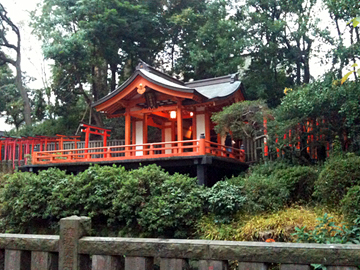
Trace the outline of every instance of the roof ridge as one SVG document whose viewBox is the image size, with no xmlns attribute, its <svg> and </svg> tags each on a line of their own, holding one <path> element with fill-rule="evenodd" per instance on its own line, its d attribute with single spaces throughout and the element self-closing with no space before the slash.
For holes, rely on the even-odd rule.
<svg viewBox="0 0 360 270">
<path fill-rule="evenodd" d="M 139 60 L 139 64 L 136 66 L 136 70 L 140 70 L 143 69 L 148 71 L 154 73 L 154 74 L 164 78 L 170 80 L 175 83 L 181 84 L 183 87 L 185 84 L 184 82 L 173 77 L 167 74 L 162 72 L 151 66 L 142 60 Z"/>
<path fill-rule="evenodd" d="M 239 81 L 239 79 L 238 77 L 239 73 L 232 73 L 234 74 L 230 74 L 218 77 L 204 79 L 191 81 L 192 82 L 185 82 L 185 86 L 196 85 L 203 85 L 203 86 L 221 83 L 225 83 L 227 82 L 234 83 L 235 81 Z M 220 81 L 222 82 L 219 82 Z"/>
</svg>

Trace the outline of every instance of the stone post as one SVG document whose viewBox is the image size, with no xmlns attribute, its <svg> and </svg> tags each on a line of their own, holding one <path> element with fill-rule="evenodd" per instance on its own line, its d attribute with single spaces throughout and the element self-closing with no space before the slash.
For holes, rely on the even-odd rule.
<svg viewBox="0 0 360 270">
<path fill-rule="evenodd" d="M 58 255 L 54 253 L 38 251 L 35 251 L 31 252 L 31 270 L 57 270 L 58 268 Z"/>
<path fill-rule="evenodd" d="M 59 269 L 64 270 L 79 270 L 81 258 L 79 254 L 79 239 L 84 236 L 89 231 L 91 227 L 91 223 L 90 218 L 86 217 L 71 216 L 71 217 L 60 219 L 60 229 L 59 252 Z"/>
<path fill-rule="evenodd" d="M 187 269 L 187 264 L 186 260 L 182 259 L 165 258 L 161 258 L 160 266 L 160 270 L 180 270 Z"/>
<path fill-rule="evenodd" d="M 153 258 L 143 257 L 127 257 L 129 256 L 125 257 L 125 270 L 152 270 L 153 268 Z"/>
<path fill-rule="evenodd" d="M 228 262 L 226 261 L 207 260 L 200 260 L 199 263 L 199 270 L 227 270 L 228 268 Z"/>
<path fill-rule="evenodd" d="M 29 251 L 15 250 L 5 250 L 5 270 L 30 270 L 31 268 L 30 261 L 31 263 L 31 254 Z"/>
<path fill-rule="evenodd" d="M 267 270 L 268 268 L 266 264 L 264 263 L 257 263 L 243 262 L 239 262 L 238 269 L 239 270 Z"/>
</svg>

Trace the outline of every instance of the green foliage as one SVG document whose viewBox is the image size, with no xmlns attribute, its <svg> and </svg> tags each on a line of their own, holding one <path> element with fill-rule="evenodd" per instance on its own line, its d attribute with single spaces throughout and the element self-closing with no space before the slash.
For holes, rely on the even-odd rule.
<svg viewBox="0 0 360 270">
<path fill-rule="evenodd" d="M 202 188 L 198 186 L 195 178 L 190 178 L 186 176 L 178 174 L 174 174 L 170 179 L 165 181 L 158 186 L 154 186 L 153 190 L 150 195 L 148 201 L 140 211 L 138 221 L 140 226 L 152 236 L 183 238 L 189 237 L 189 232 L 192 232 L 197 221 L 202 215 L 203 202 L 201 198 L 201 192 Z"/>
<path fill-rule="evenodd" d="M 246 211 L 250 212 L 273 211 L 279 210 L 293 203 L 301 203 L 310 201 L 313 191 L 314 183 L 318 175 L 316 168 L 304 166 L 290 166 L 280 162 L 271 163 L 264 165 L 258 165 L 250 168 L 249 174 L 244 177 L 241 176 L 228 180 L 232 183 L 243 186 L 247 199 L 245 207 Z"/>
<path fill-rule="evenodd" d="M 260 100 L 254 101 L 247 101 L 235 103 L 227 107 L 223 108 L 223 110 L 217 113 L 213 114 L 212 119 L 215 124 L 216 124 L 215 129 L 217 133 L 225 134 L 227 132 L 232 131 L 234 138 L 240 138 L 238 139 L 249 138 L 255 140 L 259 134 L 263 136 L 264 128 L 263 124 L 264 118 L 268 118 L 269 111 L 267 107 L 264 102 Z"/>
<path fill-rule="evenodd" d="M 349 222 L 352 222 L 360 217 L 360 185 L 356 185 L 358 186 L 354 186 L 349 189 L 344 197 L 341 202 L 342 210 L 342 211 L 346 218 Z"/>
<path fill-rule="evenodd" d="M 26 232 L 26 230 L 37 224 L 40 219 L 52 219 L 52 217 L 48 216 L 47 217 L 48 209 L 52 205 L 48 203 L 51 201 L 53 186 L 62 181 L 66 181 L 69 176 L 66 176 L 65 172 L 54 168 L 41 172 L 37 175 L 32 173 L 22 173 L 18 172 L 5 176 L 6 183 L 1 192 L 1 199 L 2 207 L 1 212 L 4 217 L 3 222 L 7 230 L 12 231 Z M 39 225 L 41 228 L 41 224 L 39 221 Z"/>
<path fill-rule="evenodd" d="M 335 137 L 339 138 L 342 149 L 356 151 L 360 148 L 360 124 L 359 120 L 360 114 L 360 107 L 358 101 L 360 97 L 358 85 L 352 82 L 341 85 L 336 81 L 334 82 L 331 73 L 323 79 L 303 86 L 290 91 L 282 100 L 281 105 L 274 110 L 274 115 L 275 121 L 271 121 L 268 132 L 270 138 L 268 142 L 273 144 L 277 138 L 279 142 L 276 146 L 282 150 L 292 150 L 294 156 L 310 161 L 311 157 L 306 152 L 306 147 L 310 146 L 318 151 L 318 159 L 325 159 L 326 156 L 325 151 L 327 144 L 335 141 Z M 292 130 L 291 141 L 289 138 L 283 139 L 283 136 L 278 134 L 287 134 L 289 130 Z M 298 153 L 294 149 L 300 139 L 301 146 Z M 309 140 L 309 136 L 314 138 L 314 140 Z M 292 143 L 292 147 L 288 146 Z M 275 150 L 275 146 L 271 149 Z"/>
<path fill-rule="evenodd" d="M 314 230 L 318 223 L 317 217 L 324 214 L 324 210 L 316 208 L 292 206 L 279 211 L 257 213 L 257 214 L 252 213 L 248 214 L 239 213 L 233 218 L 229 224 L 220 223 L 216 223 L 212 215 L 203 216 L 199 221 L 197 225 L 197 233 L 200 238 L 211 240 L 244 241 L 259 241 L 263 242 L 267 239 L 271 238 L 278 242 L 295 242 L 297 237 L 292 234 L 296 232 L 296 227 L 302 227 L 306 226 L 305 232 Z M 333 212 L 335 222 L 339 224 L 342 220 L 342 217 Z"/>
<path fill-rule="evenodd" d="M 226 223 L 230 222 L 231 218 L 240 210 L 241 210 L 246 200 L 245 194 L 240 186 L 232 185 L 232 184 L 224 181 L 220 181 L 215 184 L 212 188 L 208 189 L 204 195 L 205 199 L 205 206 L 208 212 L 214 214 L 216 222 Z"/>
<path fill-rule="evenodd" d="M 351 154 L 345 155 L 337 155 L 332 157 L 327 160 L 322 171 L 321 172 L 318 179 L 315 182 L 315 189 L 314 196 L 321 202 L 329 206 L 334 207 L 339 206 L 340 202 L 346 194 L 350 188 L 356 185 L 360 185 L 360 157 Z"/>
<path fill-rule="evenodd" d="M 306 225 L 300 228 L 296 227 L 296 233 L 293 234 L 297 239 L 298 242 L 311 243 L 315 243 L 328 244 L 332 243 L 343 244 L 360 244 L 360 219 L 356 220 L 354 225 L 349 226 L 343 225 L 337 225 L 331 220 L 334 219 L 327 214 L 324 214 L 324 217 L 318 218 L 319 224 L 312 230 L 306 232 Z"/>
<path fill-rule="evenodd" d="M 239 64 L 243 62 L 241 55 L 245 47 L 246 42 L 244 38 L 245 33 L 234 18 L 228 14 L 231 7 L 230 1 L 217 1 L 208 2 L 204 11 L 200 12 L 190 9 L 183 12 L 179 15 L 172 18 L 175 24 L 185 30 L 187 30 L 184 42 L 179 43 L 180 51 L 180 58 L 176 61 L 175 70 L 176 72 L 183 75 L 185 80 L 194 79 L 205 79 L 220 76 L 237 72 Z M 192 35 L 188 33 L 189 29 Z"/>
<path fill-rule="evenodd" d="M 57 228 L 57 224 L 60 218 L 73 215 L 80 215 L 92 217 L 93 226 L 97 233 L 121 231 L 121 233 L 136 236 L 171 237 L 187 237 L 191 235 L 195 222 L 202 216 L 203 202 L 201 195 L 203 187 L 197 185 L 196 180 L 180 174 L 170 175 L 154 164 L 127 172 L 123 167 L 109 167 L 96 165 L 75 176 L 67 174 L 63 171 L 54 168 L 39 172 L 39 174 L 25 173 L 18 172 L 4 177 L 6 183 L 0 194 L 2 206 L 1 213 L 3 229 L 12 232 L 33 232 L 42 228 L 47 232 L 51 229 Z"/>
</svg>

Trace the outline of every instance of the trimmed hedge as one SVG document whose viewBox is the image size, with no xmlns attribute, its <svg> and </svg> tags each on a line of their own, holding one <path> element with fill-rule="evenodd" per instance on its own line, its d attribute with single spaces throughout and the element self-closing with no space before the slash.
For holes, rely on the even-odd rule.
<svg viewBox="0 0 360 270">
<path fill-rule="evenodd" d="M 315 189 L 314 196 L 322 203 L 327 205 L 331 207 L 338 207 L 340 204 L 340 202 L 344 197 L 350 188 L 356 185 L 360 185 L 360 157 L 350 154 L 346 155 L 337 155 L 332 157 L 327 160 L 324 167 L 315 183 Z"/>
<path fill-rule="evenodd" d="M 303 203 L 308 203 L 312 198 L 314 183 L 319 175 L 316 167 L 300 166 L 290 166 L 286 164 L 278 162 L 269 162 L 269 164 L 255 166 L 250 169 L 250 174 L 231 179 L 228 180 L 232 183 L 243 187 L 243 191 L 247 198 L 245 209 L 248 213 L 267 211 L 277 211 L 294 203 L 300 204 Z"/>
<path fill-rule="evenodd" d="M 1 213 L 1 225 L 4 232 L 51 233 L 58 229 L 58 222 L 60 218 L 73 215 L 91 216 L 95 233 L 99 235 L 110 235 L 183 238 L 190 237 L 194 232 L 196 222 L 200 219 L 204 212 L 214 213 L 220 220 L 229 218 L 240 209 L 245 199 L 239 187 L 223 182 L 217 184 L 210 188 L 199 186 L 196 179 L 180 174 L 171 175 L 154 164 L 127 172 L 123 167 L 93 166 L 76 176 L 67 174 L 63 171 L 53 168 L 41 172 L 37 175 L 32 173 L 16 173 L 5 176 L 5 185 L 1 191 L 0 198 L 2 204 Z"/>
</svg>

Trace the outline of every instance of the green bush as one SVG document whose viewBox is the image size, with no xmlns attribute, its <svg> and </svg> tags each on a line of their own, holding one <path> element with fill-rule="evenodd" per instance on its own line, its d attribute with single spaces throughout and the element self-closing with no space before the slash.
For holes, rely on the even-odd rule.
<svg viewBox="0 0 360 270">
<path fill-rule="evenodd" d="M 116 234 L 115 230 L 133 234 L 133 236 L 172 237 L 187 237 L 191 235 L 193 225 L 202 214 L 203 200 L 200 195 L 203 188 L 197 185 L 195 179 L 180 174 L 170 175 L 156 165 L 151 165 L 127 172 L 123 167 L 92 166 L 82 173 L 75 176 L 53 168 L 36 174 L 30 173 L 16 173 L 5 177 L 6 184 L 0 194 L 0 199 L 3 205 L 1 212 L 3 229 L 13 232 L 38 232 L 42 228 L 47 229 L 47 233 L 56 229 L 60 218 L 73 215 L 82 215 L 91 217 L 93 226 L 97 233 Z"/>
<path fill-rule="evenodd" d="M 26 230 L 30 230 L 35 224 L 40 227 L 43 226 L 43 220 L 51 220 L 53 217 L 48 215 L 48 208 L 51 207 L 51 201 L 53 186 L 71 176 L 67 176 L 64 171 L 52 168 L 45 171 L 41 171 L 38 175 L 31 173 L 25 173 L 17 172 L 13 174 L 9 174 L 5 178 L 6 183 L 0 195 L 2 205 L 1 214 L 4 224 L 9 231 L 20 232 L 26 232 Z"/>
<path fill-rule="evenodd" d="M 331 207 L 335 207 L 340 205 L 340 202 L 346 194 L 349 189 L 350 188 L 356 185 L 360 185 L 360 157 L 356 156 L 352 154 L 347 154 L 346 156 L 342 155 L 333 156 L 326 161 L 325 165 L 318 178 L 315 182 L 315 189 L 314 196 L 321 202 Z"/>
<path fill-rule="evenodd" d="M 245 194 L 243 192 L 241 187 L 234 185 L 224 181 L 221 181 L 216 183 L 213 187 L 208 189 L 204 194 L 205 202 L 205 207 L 208 212 L 214 214 L 216 222 L 226 223 L 230 222 L 232 216 L 238 212 L 243 206 L 246 200 Z"/>
<path fill-rule="evenodd" d="M 242 176 L 228 180 L 232 183 L 243 187 L 247 200 L 244 208 L 249 212 L 276 211 L 293 203 L 300 203 L 309 201 L 313 192 L 314 183 L 318 176 L 317 169 L 313 167 L 301 166 L 290 166 L 286 167 L 285 163 L 279 162 L 272 162 L 266 165 L 260 165 L 252 167 L 249 174 L 244 177 Z"/>
<path fill-rule="evenodd" d="M 149 235 L 154 236 L 184 238 L 189 237 L 194 230 L 196 222 L 202 215 L 203 202 L 201 198 L 201 192 L 203 188 L 197 184 L 197 180 L 180 174 L 175 174 L 161 184 L 153 187 L 148 201 L 144 206 L 139 213 L 138 223 Z"/>
<path fill-rule="evenodd" d="M 146 166 L 126 173 L 127 177 L 120 187 L 116 192 L 116 196 L 113 201 L 113 209 L 116 214 L 115 219 L 121 224 L 131 228 L 136 228 L 136 230 L 141 230 L 138 226 L 138 221 L 139 213 L 149 200 L 153 190 L 170 178 L 170 175 L 163 170 L 158 165 L 153 164 L 153 165 Z"/>
<path fill-rule="evenodd" d="M 292 167 L 289 167 L 285 169 L 279 169 L 275 171 L 271 176 L 278 180 L 279 184 L 285 185 L 289 192 L 289 196 L 287 200 L 287 204 L 295 203 L 308 202 L 311 200 L 314 189 L 314 184 L 318 177 L 318 170 L 316 167 L 302 166 L 296 166 Z"/>
<path fill-rule="evenodd" d="M 329 243 L 348 244 L 360 244 L 360 219 L 356 220 L 354 225 L 347 226 L 342 224 L 336 225 L 333 221 L 333 217 L 331 217 L 327 214 L 324 214 L 324 216 L 318 219 L 318 224 L 313 230 L 307 231 L 306 225 L 301 228 L 295 227 L 296 232 L 292 235 L 297 238 L 297 242 L 310 243 L 331 244 Z"/>
<path fill-rule="evenodd" d="M 341 201 L 342 211 L 345 217 L 349 222 L 355 222 L 353 221 L 359 218 L 360 218 L 360 186 L 354 186 L 350 188 L 345 196 Z"/>
</svg>

